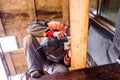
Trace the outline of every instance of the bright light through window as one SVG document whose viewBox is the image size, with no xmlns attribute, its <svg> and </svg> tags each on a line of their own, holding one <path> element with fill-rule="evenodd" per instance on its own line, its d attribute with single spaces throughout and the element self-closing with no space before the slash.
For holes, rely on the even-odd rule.
<svg viewBox="0 0 120 80">
<path fill-rule="evenodd" d="M 6 36 L 8 37 L 4 37 L 0 38 L 0 43 L 2 48 L 4 52 L 10 51 L 18 49 L 16 37 L 14 36 Z"/>
</svg>

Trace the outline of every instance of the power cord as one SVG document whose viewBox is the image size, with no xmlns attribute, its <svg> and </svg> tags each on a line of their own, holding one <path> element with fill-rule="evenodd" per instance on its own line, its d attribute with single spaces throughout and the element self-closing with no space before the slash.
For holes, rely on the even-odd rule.
<svg viewBox="0 0 120 80">
<path fill-rule="evenodd" d="M 59 39 L 55 38 L 51 40 L 48 40 L 47 42 L 42 45 L 39 46 L 41 47 L 38 47 L 36 51 L 33 55 L 33 58 L 32 63 L 30 67 L 24 74 L 21 78 L 21 80 L 22 80 L 24 76 L 28 73 L 31 68 L 32 68 L 35 57 L 36 54 L 39 49 L 40 51 L 43 47 L 47 46 L 49 47 L 53 46 L 51 47 L 63 46 L 65 41 L 66 43 L 69 39 L 69 37 L 65 37 L 67 38 L 63 38 Z M 37 59 L 39 58 L 37 57 L 36 57 Z"/>
<path fill-rule="evenodd" d="M 33 58 L 32 63 L 30 67 L 23 75 L 23 77 L 22 75 L 20 80 L 23 80 L 24 77 L 29 71 L 32 67 L 34 62 L 35 56 L 38 51 L 39 50 L 43 48 L 44 46 L 45 48 L 45 45 L 41 45 L 41 46 L 37 48 L 37 49 L 33 55 Z"/>
</svg>

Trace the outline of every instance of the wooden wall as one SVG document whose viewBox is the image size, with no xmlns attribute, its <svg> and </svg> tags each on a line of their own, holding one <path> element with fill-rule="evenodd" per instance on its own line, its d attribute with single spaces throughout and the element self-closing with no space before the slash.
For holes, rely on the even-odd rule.
<svg viewBox="0 0 120 80">
<path fill-rule="evenodd" d="M 36 12 L 37 20 L 53 20 L 62 21 L 62 4 L 61 0 L 35 0 Z"/>
<path fill-rule="evenodd" d="M 3 27 L 4 25 L 5 32 L 3 32 L 3 34 L 6 33 L 6 36 L 14 35 L 17 36 L 18 40 L 19 47 L 22 48 L 22 41 L 23 37 L 27 34 L 27 29 L 29 24 L 34 21 L 37 20 L 57 20 L 62 22 L 62 5 L 61 0 L 16 0 L 18 1 L 14 0 L 1 0 L 0 3 L 0 16 L 2 21 Z M 4 35 L 0 34 L 0 38 L 1 37 Z M 0 32 L 2 32 L 1 29 Z"/>
<path fill-rule="evenodd" d="M 77 69 L 84 68 L 86 67 L 87 55 L 87 51 L 88 35 L 88 31 L 89 15 L 89 0 L 79 0 L 73 1 L 75 0 L 70 0 L 70 25 L 71 23 L 70 31 L 71 51 L 71 68 L 72 70 Z"/>
<path fill-rule="evenodd" d="M 66 15 L 68 14 L 68 10 L 65 10 L 65 9 L 69 8 L 67 7 L 69 6 L 64 4 L 68 3 L 68 0 L 64 1 L 58 0 L 0 0 L 0 37 L 9 36 L 13 35 L 17 37 L 19 49 L 15 51 L 8 52 L 5 54 L 8 65 L 10 69 L 11 74 L 14 75 L 25 72 L 27 69 L 27 65 L 24 54 L 22 40 L 24 36 L 28 34 L 27 30 L 28 28 L 28 26 L 31 22 L 39 20 L 55 20 L 63 22 L 68 23 Z M 63 12 L 64 9 L 64 13 Z M 63 17 L 64 15 L 64 19 Z M 63 6 L 64 5 L 64 8 Z"/>
<path fill-rule="evenodd" d="M 8 52 L 5 53 L 5 55 L 6 61 L 10 72 L 10 76 L 11 75 L 21 74 L 26 72 L 28 68 L 26 60 L 24 54 L 24 50 L 22 49 L 17 50 Z"/>
<path fill-rule="evenodd" d="M 0 15 L 2 19 L 1 18 L 6 34 L 6 36 L 14 35 L 17 36 L 19 44 L 19 47 L 23 46 L 22 45 L 21 41 L 22 41 L 24 34 L 25 36 L 27 32 L 26 28 L 27 30 L 27 26 L 30 21 L 27 4 L 26 0 L 16 0 L 18 1 L 14 0 L 1 0 L 0 3 Z"/>
</svg>

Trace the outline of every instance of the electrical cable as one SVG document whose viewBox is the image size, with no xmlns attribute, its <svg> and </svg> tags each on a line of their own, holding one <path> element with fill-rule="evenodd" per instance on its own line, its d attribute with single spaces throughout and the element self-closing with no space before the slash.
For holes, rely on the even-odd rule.
<svg viewBox="0 0 120 80">
<path fill-rule="evenodd" d="M 57 39 L 56 38 L 52 40 L 48 40 L 48 42 L 45 42 L 44 45 L 40 45 L 40 48 L 39 46 L 33 55 L 33 58 L 32 63 L 30 67 L 23 75 L 22 77 L 21 75 L 21 80 L 22 80 L 24 76 L 28 73 L 31 68 L 32 68 L 35 57 L 36 54 L 39 49 L 40 51 L 43 47 L 48 46 L 49 47 L 54 46 L 55 47 L 64 45 L 64 42 L 66 42 L 70 39 L 69 38 L 68 36 L 67 38 Z M 36 57 L 37 59 L 39 58 L 37 57 Z"/>
<path fill-rule="evenodd" d="M 37 49 L 33 55 L 32 63 L 30 67 L 23 75 L 23 77 L 22 75 L 20 80 L 22 80 L 24 77 L 29 71 L 32 67 L 34 62 L 35 56 L 38 51 L 39 50 L 44 47 L 45 47 L 45 45 L 41 45 L 41 46 L 37 48 Z"/>
</svg>

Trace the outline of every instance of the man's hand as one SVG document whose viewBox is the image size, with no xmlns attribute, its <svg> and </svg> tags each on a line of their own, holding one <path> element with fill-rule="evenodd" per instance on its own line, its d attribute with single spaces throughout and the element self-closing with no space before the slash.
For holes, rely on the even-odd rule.
<svg viewBox="0 0 120 80">
<path fill-rule="evenodd" d="M 66 37 L 67 34 L 65 32 L 61 31 L 57 31 L 53 33 L 53 36 L 58 38 L 58 39 Z"/>
<path fill-rule="evenodd" d="M 52 30 L 57 30 L 66 32 L 66 31 L 68 27 L 63 25 L 64 24 L 57 21 L 51 21 L 49 22 L 48 23 L 48 27 Z"/>
</svg>

